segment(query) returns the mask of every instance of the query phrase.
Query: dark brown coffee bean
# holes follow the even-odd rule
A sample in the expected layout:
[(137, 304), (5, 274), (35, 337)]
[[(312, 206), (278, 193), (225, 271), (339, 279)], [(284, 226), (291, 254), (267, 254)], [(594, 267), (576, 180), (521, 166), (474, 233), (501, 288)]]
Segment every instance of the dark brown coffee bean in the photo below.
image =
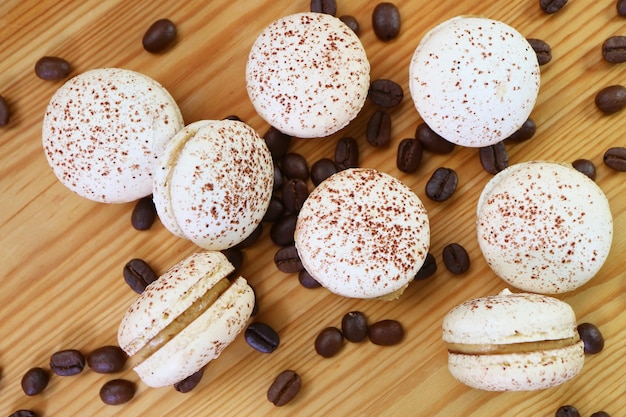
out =
[(388, 41), (397, 37), (401, 28), (401, 19), (399, 11), (395, 4), (387, 2), (380, 3), (374, 8), (372, 16), (372, 24), (375, 34), (381, 40)]
[(344, 341), (343, 335), (340, 330), (334, 327), (327, 327), (320, 332), (317, 336), (314, 344), (316, 352), (323, 357), (328, 358), (332, 357), (342, 349)]
[(254, 302), (253, 309), (251, 315), (253, 317), (257, 315), (259, 310), (259, 306), (258, 299), (254, 285), (248, 283), (252, 289), (252, 290), (254, 297)]
[(274, 168), (273, 191), (277, 191), (281, 190), (284, 183), (284, 177), (280, 169), (280, 167), (274, 160), (273, 168), (274, 166)]
[(603, 350), (604, 346), (604, 338), (598, 327), (591, 323), (582, 323), (577, 326), (577, 330), (580, 338), (583, 342), (584, 346), (584, 352), (588, 354), (596, 354)]
[(66, 350), (63, 350), (56, 352), (51, 356), (49, 365), (52, 372), (60, 376), (71, 376), (82, 372), (85, 365), (85, 360), (84, 356), (80, 351), (73, 349)]
[(606, 114), (612, 114), (617, 112), (626, 107), (626, 87), (622, 85), (611, 85), (600, 90), (595, 97), (595, 104), (599, 110)]
[(49, 81), (61, 80), (67, 77), (71, 71), (71, 67), (68, 61), (60, 57), (44, 56), (37, 61), (35, 65), (35, 72), (38, 77), (44, 80), (51, 80)]
[(291, 370), (285, 370), (277, 376), (269, 388), (267, 394), (267, 399), (276, 406), (282, 406), (293, 400), (298, 393), (301, 387), (301, 378), (297, 373)]
[(273, 160), (278, 161), (282, 159), (287, 152), (291, 142), (292, 137), (291, 136), (281, 132), (277, 129), (275, 127), (271, 126), (266, 132), (263, 137), (268, 148), (272, 156)]
[(626, 147), (615, 147), (607, 149), (603, 156), (603, 160), (604, 164), (614, 170), (623, 172), (626, 171)]
[(311, 167), (311, 179), (314, 185), (316, 186), (332, 175), (338, 172), (338, 169), (333, 160), (326, 158), (322, 158), (314, 163)]
[(155, 205), (153, 201), (152, 195), (139, 199), (136, 203), (131, 215), (131, 223), (134, 229), (142, 231), (150, 229), (154, 223), (157, 217), (157, 213)]
[(616, 4), (616, 8), (619, 16), (626, 17), (626, 0), (617, 0)]
[(266, 324), (261, 322), (253, 322), (249, 324), (244, 333), (245, 340), (251, 347), (260, 352), (265, 353), (270, 353), (277, 349), (280, 343), (280, 338), (277, 332), (273, 328)]
[(403, 90), (401, 86), (392, 80), (386, 79), (378, 79), (371, 82), (368, 93), (368, 98), (375, 104), (381, 107), (390, 108), (397, 106), (402, 102), (403, 96)]
[(288, 179), (296, 179), (307, 180), (309, 176), (309, 169), (308, 164), (305, 158), (300, 154), (291, 152), (286, 154), (281, 160), (280, 166), (282, 174)]
[(434, 275), (437, 269), (437, 265), (435, 257), (429, 252), (426, 257), (423, 265), (422, 265), (413, 280), (422, 280), (430, 277)]
[(152, 53), (160, 53), (165, 51), (173, 45), (176, 39), (177, 33), (177, 29), (174, 23), (168, 19), (160, 19), (152, 23), (143, 36), (142, 43), (145, 50)]
[(136, 258), (129, 261), (124, 267), (123, 274), (125, 281), (136, 293), (141, 294), (147, 286), (158, 278), (156, 274), (148, 264), (141, 259)]
[(413, 138), (406, 138), (401, 141), (398, 146), (396, 162), (397, 168), (401, 171), (407, 173), (415, 172), (419, 168), (422, 158), (422, 146), (421, 142)]
[(0, 126), (4, 126), (8, 124), (10, 117), (10, 111), (9, 106), (7, 102), (3, 96), (0, 96)]
[(234, 246), (237, 249), (244, 249), (253, 245), (261, 236), (263, 232), (263, 225), (261, 222), (245, 239)]
[(232, 114), (234, 115), (229, 115), (224, 118), (224, 120), (242, 121), (242, 120), (239, 116)]
[(616, 63), (621, 63), (626, 62), (626, 36), (613, 36), (608, 38), (603, 42), (602, 47), (602, 53), (603, 57), (607, 62)]
[(452, 152), (455, 148), (455, 144), (446, 140), (435, 132), (425, 123), (421, 123), (417, 126), (415, 134), (416, 139), (420, 141), (424, 149), (431, 152), (439, 154), (447, 154)]
[(372, 324), (369, 328), (368, 335), (371, 342), (377, 345), (388, 346), (394, 345), (400, 343), (404, 336), (404, 330), (402, 325), (397, 320), (385, 319)]
[(49, 382), (50, 376), (48, 372), (42, 368), (36, 367), (28, 370), (23, 376), (21, 381), (21, 385), (22, 389), (26, 395), (31, 396), (37, 395), (41, 393), (47, 386)]
[(288, 214), (280, 219), (273, 223), (270, 232), (270, 238), (275, 245), (282, 246), (286, 246), (293, 245), (294, 241), (294, 235), (297, 219), (297, 215), (293, 214)]
[(351, 311), (344, 315), (341, 322), (341, 330), (345, 339), (351, 342), (356, 343), (360, 342), (366, 339), (368, 335), (368, 330), (369, 330), (367, 318), (364, 313), (357, 311)]
[(527, 40), (531, 46), (535, 53), (538, 61), (538, 65), (544, 65), (551, 61), (552, 57), (551, 47), (548, 43), (543, 40), (535, 38), (528, 38)]
[(610, 417), (610, 416), (607, 412), (603, 411), (597, 411), (599, 412), (595, 412), (589, 417)]
[(267, 222), (272, 223), (277, 221), (281, 218), (285, 211), (285, 209), (281, 199), (275, 196), (272, 196), (269, 203), (268, 208), (263, 218), (263, 222)]
[(114, 379), (106, 382), (101, 388), (99, 394), (102, 401), (108, 405), (118, 405), (126, 403), (134, 397), (136, 389), (135, 384), (129, 380), (121, 379)]
[(390, 115), (381, 110), (377, 110), (370, 118), (367, 125), (366, 134), (367, 141), (374, 147), (384, 147), (391, 141), (391, 120)]
[(536, 124), (532, 119), (528, 118), (522, 125), (518, 130), (505, 139), (507, 141), (514, 141), (518, 142), (525, 141), (533, 137), (536, 132)]
[(461, 274), (465, 272), (469, 269), (470, 265), (470, 261), (469, 256), (467, 252), (464, 247), (457, 243), (452, 243), (443, 248), (443, 260), (445, 265), (448, 270), (454, 274)]
[(111, 345), (100, 347), (89, 353), (86, 358), (88, 366), (94, 371), (98, 373), (115, 373), (123, 370), (128, 357), (124, 351), (119, 346)]
[(572, 166), (578, 171), (584, 174), (591, 179), (595, 181), (596, 177), (596, 169), (595, 164), (591, 161), (587, 159), (578, 159), (572, 162)]
[(342, 137), (337, 143), (335, 150), (335, 162), (339, 170), (343, 170), (350, 168), (358, 167), (359, 159), (359, 151), (358, 144), (354, 138), (350, 137)]
[(577, 408), (571, 405), (566, 405), (559, 407), (555, 413), (555, 417), (581, 417), (581, 416)]
[(274, 260), (275, 264), (280, 271), (286, 273), (293, 273), (302, 271), (304, 269), (296, 248), (292, 245), (293, 246), (286, 246), (281, 248), (275, 253)]
[(234, 269), (231, 274), (235, 274), (240, 270), (243, 265), (244, 260), (244, 256), (243, 252), (240, 248), (232, 247), (227, 249), (222, 250), (221, 253), (225, 255), (228, 261), (233, 265)]
[(9, 417), (38, 417), (38, 414), (31, 410), (21, 409), (9, 415)]
[(337, 11), (337, 5), (335, 0), (310, 0), (310, 10), (311, 12), (328, 14), (334, 16)]
[(282, 189), (282, 198), (285, 209), (292, 214), (298, 214), (309, 194), (308, 185), (303, 179), (291, 179), (286, 181)]
[(187, 393), (193, 390), (197, 386), (198, 386), (202, 379), (204, 372), (204, 366), (197, 371), (191, 375), (180, 381), (174, 384), (173, 386), (175, 390), (181, 393)]
[(567, 2), (567, 0), (540, 0), (539, 3), (540, 3), (540, 7), (544, 12), (548, 14), (552, 14), (557, 12), (563, 8)]
[(360, 32), (360, 26), (357, 19), (354, 16), (350, 15), (343, 15), (338, 18), (345, 24), (358, 36)]
[(442, 202), (450, 198), (456, 190), (458, 182), (458, 177), (454, 169), (441, 167), (435, 170), (425, 186), (426, 195), (433, 201)]
[(509, 158), (503, 141), (502, 141), (490, 146), (479, 148), (479, 156), (481, 164), (484, 170), (494, 175), (508, 167)]
[(298, 278), (300, 285), (301, 285), (306, 288), (311, 289), (320, 288), (321, 284), (309, 273), (304, 269), (302, 269), (298, 274)]

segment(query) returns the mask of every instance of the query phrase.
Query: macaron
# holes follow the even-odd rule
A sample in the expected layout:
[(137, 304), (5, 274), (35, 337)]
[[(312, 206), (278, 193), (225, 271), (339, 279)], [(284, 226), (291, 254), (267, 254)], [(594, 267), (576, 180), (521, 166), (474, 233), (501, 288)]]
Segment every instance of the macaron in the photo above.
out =
[(204, 120), (189, 124), (177, 133), (167, 145), (158, 161), (154, 176), (153, 199), (161, 222), (172, 234), (191, 241), (202, 248), (210, 250), (224, 250), (241, 242), (259, 226), (266, 211), (272, 194), (274, 171), (271, 155), (264, 141), (255, 130), (243, 122), (234, 120)]
[(472, 388), (490, 391), (529, 391), (555, 387), (571, 379), (580, 373), (584, 364), (584, 345), (578, 334), (575, 313), (568, 304), (555, 298), (544, 295), (528, 293), (512, 293), (505, 289), (501, 294), (473, 299), (454, 307), (442, 320), (443, 338), (448, 348), (448, 368), (453, 377)]
[(570, 165), (549, 161), (529, 161), (510, 166), (493, 177), (485, 186), (479, 198), (476, 211), (476, 228), (479, 247), (491, 269), (508, 284), (525, 291), (547, 294), (556, 294), (571, 291), (583, 285), (596, 275), (609, 255), (613, 233), (613, 222), (608, 200), (596, 183)]
[(302, 138), (326, 137), (346, 126), (360, 111), (367, 97), (370, 79), (370, 65), (364, 48), (355, 32), (336, 17), (322, 13), (305, 12), (286, 16), (271, 23), (259, 34), (249, 53), (246, 69), (247, 92), (256, 111), (263, 119), (283, 133)]
[(174, 384), (193, 374), (219, 355), (245, 327), (252, 313), (255, 301), (254, 291), (243, 277), (228, 278), (234, 268), (221, 252), (206, 251), (195, 253), (179, 262), (147, 287), (126, 312), (120, 324), (117, 335), (119, 346), (129, 355), (134, 370), (145, 384), (151, 387), (161, 387)]
[(430, 30), (422, 39), (415, 50), (410, 63), (409, 76), (410, 92), (416, 108), (423, 120), (431, 129), (450, 142), (466, 147), (485, 147), (503, 140), (518, 130), (528, 118), (536, 102), (540, 84), (540, 71), (535, 52), (525, 38), (517, 30), (502, 22), (482, 17), (458, 16), (441, 23)]
[(306, 199), (298, 215), (294, 236), (296, 249), (305, 270), (323, 286), (335, 294), (353, 298), (376, 298), (388, 300), (398, 298), (413, 279), (424, 262), (430, 246), (429, 217), (419, 197), (408, 187), (395, 177), (371, 168), (350, 168), (332, 175), (317, 186)]
[(49, 102), (44, 116), (42, 130), (42, 144), (48, 162), (59, 181), (68, 188), (83, 197), (100, 203), (124, 203), (133, 201), (152, 194), (153, 172), (156, 161), (173, 135), (183, 127), (183, 119), (177, 104), (167, 90), (156, 81), (142, 73), (120, 68), (102, 68), (87, 71), (70, 79), (55, 92)]

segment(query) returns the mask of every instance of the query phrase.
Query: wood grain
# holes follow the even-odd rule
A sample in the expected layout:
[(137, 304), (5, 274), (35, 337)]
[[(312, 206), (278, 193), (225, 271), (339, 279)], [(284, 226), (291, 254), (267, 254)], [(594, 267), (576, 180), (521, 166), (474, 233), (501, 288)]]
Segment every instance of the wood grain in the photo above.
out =
[[(281, 345), (272, 355), (257, 353), (239, 338), (207, 367), (201, 386), (185, 395), (168, 388), (148, 389), (130, 369), (116, 376), (137, 382), (137, 396), (124, 406), (105, 406), (98, 397), (99, 387), (114, 376), (99, 375), (87, 369), (79, 377), (53, 377), (44, 394), (28, 398), (20, 389), (20, 378), (29, 367), (47, 366), (50, 355), (58, 349), (75, 348), (86, 352), (103, 345), (116, 343), (117, 324), (135, 296), (122, 280), (122, 266), (133, 257), (145, 258), (159, 273), (199, 248), (168, 233), (160, 223), (142, 233), (129, 226), (133, 204), (103, 205), (84, 200), (64, 188), (49, 169), (41, 148), (40, 131), (45, 105), (62, 82), (45, 82), (34, 76), (33, 65), (43, 55), (63, 56), (72, 64), (74, 75), (92, 68), (117, 66), (141, 71), (163, 84), (177, 100), (187, 123), (237, 114), (262, 134), (269, 126), (254, 113), (245, 90), (244, 73), (247, 54), (257, 34), (272, 21), (287, 14), (308, 10), (309, 1), (239, 1), (5, 0), (0, 3), (0, 92), (13, 110), (9, 125), (0, 128), (0, 247), (1, 253), (0, 414), (7, 415), (20, 408), (34, 409), (42, 416), (165, 416), (296, 415), (379, 416), (551, 416), (563, 404), (575, 404), (584, 416), (603, 409), (613, 416), (626, 416), (626, 277), (623, 254), (626, 249), (626, 221), (625, 174), (612, 171), (601, 163), (606, 148), (626, 145), (624, 113), (606, 117), (594, 108), (593, 96), (603, 86), (625, 82), (626, 66), (604, 63), (599, 49), (603, 39), (626, 32), (626, 20), (617, 16), (614, 0), (572, 1), (556, 15), (543, 15), (536, 0), (496, 1), (467, 0), (461, 1), (397, 0), (403, 22), (400, 36), (387, 44), (376, 39), (370, 22), (374, 3), (363, 0), (339, 2), (339, 14), (353, 14), (361, 24), (361, 38), (372, 65), (371, 78), (390, 78), (404, 86), (404, 102), (391, 112), (394, 142), (385, 149), (373, 149), (364, 139), (365, 124), (376, 107), (369, 101), (357, 119), (341, 132), (324, 140), (294, 140), (291, 150), (303, 153), (311, 163), (322, 157), (331, 157), (340, 136), (355, 136), (361, 146), (361, 163), (398, 176), (423, 199), (432, 220), (432, 249), (440, 265), (435, 277), (413, 284), (397, 302), (358, 301), (335, 296), (322, 289), (308, 290), (299, 285), (295, 274), (284, 274), (275, 269), (268, 224), (260, 241), (246, 250), (243, 272), (257, 290), (260, 312), (256, 319), (272, 325), (281, 335)], [(403, 174), (395, 168), (396, 147), (401, 139), (412, 136), (420, 120), (408, 95), (408, 65), (414, 49), (428, 29), (443, 20), (459, 14), (482, 15), (507, 22), (526, 36), (544, 39), (553, 47), (553, 61), (542, 67), (542, 85), (532, 116), (539, 128), (532, 141), (507, 145), (511, 163), (535, 159), (566, 161), (588, 157), (598, 166), (597, 182), (609, 199), (615, 221), (615, 237), (610, 257), (596, 277), (581, 289), (558, 297), (572, 304), (579, 321), (596, 323), (607, 339), (604, 351), (587, 359), (582, 374), (558, 388), (532, 393), (492, 393), (472, 390), (455, 381), (446, 370), (446, 350), (440, 338), (441, 319), (451, 307), (469, 298), (495, 293), (506, 286), (489, 270), (476, 245), (473, 214), (479, 193), (491, 176), (481, 169), (476, 150), (457, 148), (451, 155), (427, 155), (417, 174)], [(403, 322), (407, 337), (398, 347), (380, 347), (369, 343), (347, 344), (335, 358), (325, 359), (313, 352), (314, 337), (325, 326), (339, 326), (342, 315), (351, 310), (362, 310), (372, 322), (389, 317)], [(170, 17), (179, 27), (179, 42), (166, 54), (152, 55), (141, 49), (143, 32), (155, 19)], [(273, 377), (288, 367), (302, 375), (303, 387), (296, 401), (277, 409), (264, 398)], [(459, 189), (451, 200), (437, 204), (425, 198), (424, 186), (432, 171), (442, 165), (458, 170)], [(454, 277), (443, 268), (440, 250), (450, 242), (462, 243), (473, 259), (470, 272)]]

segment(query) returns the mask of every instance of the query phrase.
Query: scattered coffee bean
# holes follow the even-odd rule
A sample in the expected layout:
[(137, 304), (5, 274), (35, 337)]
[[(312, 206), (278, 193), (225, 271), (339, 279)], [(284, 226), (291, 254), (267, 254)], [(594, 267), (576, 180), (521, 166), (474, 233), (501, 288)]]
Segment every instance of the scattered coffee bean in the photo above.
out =
[(366, 134), (367, 141), (374, 147), (384, 147), (391, 141), (391, 120), (390, 115), (381, 110), (377, 110), (370, 118), (367, 125)]
[(252, 289), (253, 294), (254, 298), (254, 303), (251, 315), (253, 317), (257, 315), (259, 310), (259, 306), (258, 299), (254, 285), (248, 283)]
[(351, 342), (356, 343), (360, 342), (366, 339), (368, 335), (368, 322), (365, 314), (359, 311), (351, 311), (344, 315), (341, 322), (341, 330), (345, 339)]
[(272, 196), (269, 203), (268, 208), (263, 218), (263, 222), (267, 222), (272, 223), (277, 221), (281, 218), (285, 211), (285, 209), (281, 199), (275, 196)]
[(294, 245), (290, 246), (286, 246), (279, 249), (274, 256), (274, 260), (275, 264), (280, 271), (286, 273), (293, 273), (303, 271), (303, 266), (296, 249)]
[(397, 37), (400, 31), (401, 25), (401, 19), (399, 11), (395, 4), (387, 2), (380, 3), (374, 8), (372, 16), (372, 26), (377, 37), (381, 40), (388, 41)]
[(598, 353), (603, 350), (604, 344), (604, 340), (603, 336), (598, 327), (591, 323), (582, 323), (577, 326), (577, 329), (580, 337), (584, 344), (584, 352), (588, 354), (594, 354)]
[(623, 17), (626, 17), (626, 0), (617, 0), (616, 6), (618, 14), (619, 15)]
[(555, 414), (555, 417), (581, 417), (581, 416), (578, 410), (574, 406), (570, 405), (565, 405), (558, 408)]
[(312, 12), (329, 14), (330, 15), (335, 16), (337, 9), (337, 5), (335, 0), (310, 0), (310, 11)]
[(140, 294), (144, 291), (147, 286), (158, 278), (156, 274), (148, 264), (141, 259), (131, 259), (124, 267), (123, 274), (126, 284), (137, 293)]
[(322, 158), (314, 163), (311, 167), (311, 179), (314, 185), (316, 186), (332, 175), (338, 172), (337, 166), (332, 159), (328, 158)]
[(150, 229), (154, 223), (157, 217), (157, 211), (151, 195), (142, 198), (137, 201), (131, 215), (131, 223), (134, 229), (142, 231)]
[(297, 179), (291, 179), (285, 182), (282, 188), (282, 198), (285, 209), (292, 214), (298, 214), (309, 194), (308, 185), (304, 180), (295, 178)]
[(344, 341), (342, 332), (335, 327), (327, 327), (320, 332), (317, 336), (314, 344), (316, 352), (323, 357), (329, 358), (337, 354), (343, 346)]
[(612, 147), (605, 152), (603, 156), (603, 161), (605, 165), (614, 170), (623, 172), (626, 171), (626, 147)]
[(452, 243), (443, 248), (443, 260), (445, 265), (448, 270), (454, 274), (461, 274), (465, 272), (469, 269), (470, 265), (470, 261), (469, 256), (467, 252), (464, 247), (457, 243)]
[(3, 96), (0, 96), (0, 126), (4, 126), (8, 124), (10, 117), (10, 110), (7, 102)]
[(343, 15), (338, 18), (345, 24), (358, 36), (360, 32), (360, 26), (357, 19), (354, 16), (350, 15)]
[(350, 168), (358, 167), (359, 159), (359, 151), (358, 144), (354, 138), (350, 137), (342, 137), (338, 142), (335, 149), (335, 162), (339, 170), (343, 170)]
[(38, 60), (35, 65), (35, 73), (40, 79), (52, 81), (65, 79), (70, 74), (71, 70), (69, 62), (62, 58), (51, 56), (45, 56)]
[(234, 246), (237, 249), (244, 249), (253, 245), (261, 236), (263, 232), (263, 225), (261, 222), (245, 239)]
[(388, 108), (392, 108), (399, 105), (403, 98), (403, 90), (401, 86), (392, 80), (386, 79), (378, 79), (371, 82), (368, 93), (368, 98), (375, 104), (381, 107)]
[(204, 373), (204, 366), (197, 371), (191, 375), (180, 381), (174, 384), (173, 386), (175, 390), (181, 393), (187, 393), (194, 389), (201, 381)]
[(268, 148), (272, 156), (273, 160), (278, 161), (282, 159), (287, 152), (291, 142), (292, 137), (279, 131), (279, 130), (272, 126), (266, 131), (263, 137)]
[(9, 415), (9, 417), (38, 417), (38, 414), (31, 410), (21, 409)]
[(484, 170), (494, 175), (508, 167), (508, 155), (503, 140), (493, 145), (479, 148), (479, 156), (481, 164)]
[(626, 36), (613, 36), (608, 38), (603, 42), (602, 47), (602, 53), (603, 57), (607, 62), (614, 63), (621, 63), (626, 62)]
[(128, 358), (126, 354), (119, 346), (112, 345), (108, 345), (97, 348), (88, 354), (86, 360), (89, 367), (94, 371), (98, 373), (114, 373), (122, 371)]
[(271, 353), (280, 345), (280, 338), (277, 332), (273, 328), (266, 324), (261, 322), (253, 322), (249, 324), (244, 333), (245, 340), (251, 347), (260, 352), (265, 353)]
[(397, 344), (401, 342), (404, 336), (404, 330), (402, 326), (397, 320), (385, 319), (372, 324), (369, 328), (368, 335), (371, 342), (377, 345), (389, 346)]
[(309, 272), (304, 269), (303, 268), (300, 272), (299, 270), (298, 279), (300, 284), (304, 287), (310, 289), (320, 288), (322, 286), (321, 285)]
[(536, 132), (536, 124), (532, 119), (528, 118), (522, 125), (518, 130), (505, 139), (507, 141), (516, 141), (518, 142), (525, 141), (533, 137)]
[(563, 8), (567, 2), (567, 0), (540, 0), (539, 3), (540, 3), (540, 7), (544, 12), (548, 14), (552, 14), (555, 13)]
[(31, 396), (37, 395), (41, 393), (47, 386), (49, 382), (50, 376), (48, 372), (42, 368), (36, 367), (28, 370), (23, 376), (21, 381), (21, 385), (22, 389), (26, 395)]
[(234, 115), (229, 115), (224, 118), (224, 120), (242, 121), (242, 120), (239, 116), (232, 114)]
[(450, 198), (456, 190), (458, 183), (458, 177), (455, 171), (450, 168), (440, 167), (435, 170), (425, 186), (426, 195), (433, 201), (442, 202)]
[(421, 123), (416, 127), (415, 138), (421, 142), (424, 149), (431, 152), (439, 154), (447, 154), (452, 152), (455, 148), (455, 144), (448, 141), (435, 132), (425, 123)]
[(397, 168), (401, 171), (407, 173), (415, 172), (419, 168), (422, 158), (422, 145), (419, 140), (412, 138), (408, 138), (401, 140), (398, 146), (396, 162)]
[(582, 173), (591, 179), (595, 181), (596, 177), (596, 168), (595, 164), (591, 161), (587, 159), (577, 159), (572, 162), (572, 166), (578, 171)]
[(273, 168), (274, 166), (274, 168), (273, 191), (277, 191), (281, 190), (284, 183), (284, 177), (280, 169), (280, 167), (274, 160)]
[(437, 269), (437, 265), (435, 257), (429, 252), (426, 257), (424, 263), (419, 270), (413, 280), (422, 280), (430, 277), (435, 274)]
[(168, 19), (160, 19), (152, 23), (143, 36), (142, 43), (145, 50), (152, 53), (160, 53), (165, 51), (173, 45), (176, 39), (177, 33), (177, 29), (174, 23)]
[(297, 373), (291, 370), (285, 370), (277, 376), (269, 388), (267, 394), (267, 399), (276, 406), (282, 406), (293, 400), (298, 393), (301, 387), (301, 378)]
[(80, 351), (73, 349), (66, 350), (63, 350), (56, 352), (51, 356), (49, 365), (52, 372), (60, 376), (70, 376), (78, 374), (82, 371), (85, 365), (85, 357)]
[(626, 87), (622, 85), (611, 85), (600, 90), (595, 97), (595, 104), (599, 110), (606, 114), (612, 114), (617, 112), (626, 107)]
[(108, 405), (118, 405), (126, 403), (134, 397), (136, 389), (135, 384), (129, 380), (121, 379), (114, 379), (106, 382), (101, 388), (99, 394), (102, 401)]
[(309, 176), (309, 169), (308, 164), (306, 160), (301, 154), (297, 153), (290, 152), (285, 155), (281, 160), (281, 171), (286, 178), (291, 179), (296, 179), (307, 180)]
[(270, 232), (270, 238), (275, 245), (282, 246), (286, 246), (293, 245), (294, 241), (294, 235), (297, 219), (297, 215), (293, 214), (289, 214), (284, 216), (280, 219), (273, 223)]
[(531, 46), (535, 53), (538, 61), (538, 65), (544, 65), (550, 62), (552, 58), (551, 48), (550, 45), (543, 40), (535, 38), (528, 38), (527, 40)]
[(227, 249), (222, 250), (221, 253), (225, 255), (228, 261), (233, 265), (234, 269), (231, 274), (235, 274), (240, 270), (243, 265), (244, 260), (244, 256), (243, 252), (240, 248), (232, 247)]
[(599, 412), (595, 412), (589, 417), (610, 417), (610, 416), (607, 412), (603, 411), (597, 411)]

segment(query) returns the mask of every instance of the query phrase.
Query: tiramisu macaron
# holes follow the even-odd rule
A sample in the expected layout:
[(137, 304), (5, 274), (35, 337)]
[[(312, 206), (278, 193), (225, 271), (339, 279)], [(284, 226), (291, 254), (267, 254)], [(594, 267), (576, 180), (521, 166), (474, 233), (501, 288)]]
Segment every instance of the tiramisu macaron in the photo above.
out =
[(302, 138), (326, 137), (346, 126), (360, 111), (367, 97), (370, 79), (370, 66), (363, 46), (354, 31), (337, 18), (325, 13), (304, 12), (283, 17), (269, 24), (258, 36), (249, 54), (246, 70), (247, 89), (249, 97), (257, 112), (263, 119), (283, 133)]
[(375, 169), (365, 168), (351, 168), (336, 173), (322, 182), (310, 193), (298, 215), (295, 232), (295, 245), (303, 266), (320, 284), (332, 292), (345, 297), (394, 299), (398, 297), (413, 279), (424, 262), (430, 246), (429, 217), (419, 197), (398, 179)]
[(238, 244), (251, 234), (261, 222), (269, 204), (273, 188), (274, 170), (270, 152), (262, 138), (248, 125), (240, 121), (226, 120), (205, 120), (192, 123), (183, 128), (171, 139), (158, 162), (154, 177), (154, 191), (153, 198), (160, 220), (169, 231), (175, 235), (189, 240), (202, 248), (210, 250), (223, 250)]
[(496, 274), (511, 285), (525, 291), (549, 294), (561, 293), (574, 290), (589, 281), (601, 268), (609, 254), (613, 233), (613, 222), (608, 200), (596, 183), (570, 165), (549, 161), (530, 161), (513, 165), (495, 175), (485, 186), (478, 200), (476, 216), (477, 237), (480, 249), (489, 265)]
[(517, 30), (502, 22), (482, 17), (458, 16), (443, 22), (433, 28), (426, 34), (418, 45), (411, 60), (409, 74), (409, 87), (417, 111), (427, 125), (446, 140), (459, 145), (471, 147), (485, 147), (501, 141), (517, 131), (528, 118), (535, 104), (540, 84), (540, 71), (535, 52), (525, 38)]
[(50, 100), (45, 113), (42, 130), (43, 150), (54, 173), (61, 183), (82, 197), (101, 203), (125, 203), (150, 195), (152, 191), (154, 165), (171, 137), (183, 127), (183, 119), (177, 104), (165, 88), (148, 76), (131, 70), (116, 68), (102, 68), (88, 71), (78, 75), (69, 80), (57, 90)]

